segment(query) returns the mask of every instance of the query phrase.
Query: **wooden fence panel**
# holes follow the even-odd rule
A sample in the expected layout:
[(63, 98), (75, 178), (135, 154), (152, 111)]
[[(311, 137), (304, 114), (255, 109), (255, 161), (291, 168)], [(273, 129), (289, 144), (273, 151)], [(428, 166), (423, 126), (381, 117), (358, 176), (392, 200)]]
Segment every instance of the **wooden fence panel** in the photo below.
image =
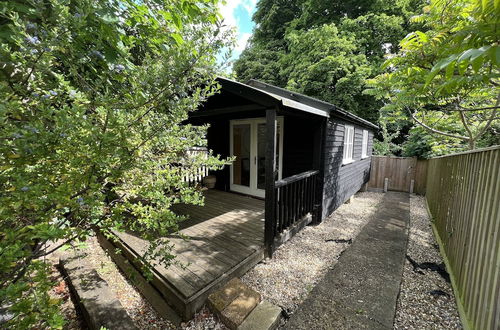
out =
[(374, 156), (372, 158), (370, 180), (368, 184), (369, 188), (384, 189), (384, 182), (386, 177), (388, 180), (388, 190), (410, 192), (412, 179), (414, 181), (413, 192), (421, 194), (425, 193), (427, 166), (427, 161), (423, 160), (417, 160), (416, 158), (400, 157)]
[(428, 161), (426, 195), (428, 207), (433, 219), (433, 226), (448, 268), (465, 328), (480, 329), (500, 329), (500, 199), (500, 146), (465, 153), (435, 158)]
[(415, 171), (414, 182), (414, 192), (421, 195), (425, 195), (426, 190), (427, 172), (427, 167), (428, 161), (426, 160), (417, 160)]

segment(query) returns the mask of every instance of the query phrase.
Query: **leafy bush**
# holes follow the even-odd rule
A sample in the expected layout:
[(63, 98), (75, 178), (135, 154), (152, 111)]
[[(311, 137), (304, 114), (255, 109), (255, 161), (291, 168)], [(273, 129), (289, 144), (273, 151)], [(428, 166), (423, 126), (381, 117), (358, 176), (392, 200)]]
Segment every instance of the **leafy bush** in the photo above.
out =
[[(200, 103), (215, 92), (216, 55), (227, 43), (227, 35), (221, 32), (216, 0), (155, 0), (146, 2), (130, 0), (11, 0), (0, 5), (0, 121), (1, 128), (0, 163), (0, 300), (3, 308), (7, 306), (12, 317), (8, 327), (61, 327), (63, 322), (57, 311), (57, 301), (52, 300), (47, 293), (50, 283), (45, 256), (63, 245), (84, 240), (96, 230), (110, 234), (113, 229), (131, 229), (153, 243), (143, 257), (146, 262), (156, 257), (166, 265), (172, 261), (167, 242), (156, 240), (154, 235), (163, 235), (177, 229), (177, 223), (181, 218), (169, 210), (173, 203), (202, 203), (202, 197), (196, 189), (185, 184), (182, 179), (184, 173), (172, 165), (185, 160), (185, 151), (192, 146), (205, 146), (206, 127), (180, 125)], [(216, 169), (226, 162), (216, 156), (192, 158), (185, 171), (196, 171), (201, 164)]]

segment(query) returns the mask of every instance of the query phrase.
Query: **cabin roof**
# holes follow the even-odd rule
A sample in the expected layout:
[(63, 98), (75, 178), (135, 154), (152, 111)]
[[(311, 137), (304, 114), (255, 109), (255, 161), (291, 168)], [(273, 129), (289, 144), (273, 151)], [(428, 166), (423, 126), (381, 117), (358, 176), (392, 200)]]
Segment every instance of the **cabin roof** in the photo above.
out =
[(363, 125), (375, 129), (379, 128), (372, 123), (366, 120), (352, 114), (339, 107), (327, 102), (322, 101), (299, 93), (294, 92), (256, 80), (250, 80), (245, 84), (226, 78), (219, 77), (217, 80), (223, 89), (251, 100), (264, 106), (274, 106), (281, 105), (290, 108), (325, 117), (337, 117)]

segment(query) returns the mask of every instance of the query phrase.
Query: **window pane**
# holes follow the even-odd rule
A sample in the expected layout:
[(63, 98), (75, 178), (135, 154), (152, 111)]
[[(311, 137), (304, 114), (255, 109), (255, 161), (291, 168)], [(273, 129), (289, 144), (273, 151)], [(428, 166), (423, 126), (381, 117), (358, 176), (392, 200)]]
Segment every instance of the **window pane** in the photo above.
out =
[(344, 144), (344, 148), (343, 157), (344, 161), (348, 161), (352, 160), (353, 154), (354, 131), (354, 127), (350, 125), (345, 125)]
[(250, 139), (251, 133), (250, 124), (242, 124), (238, 125), (233, 125), (233, 154), (236, 158), (233, 164), (233, 183), (239, 185), (250, 186)]
[[(257, 137), (257, 189), (265, 189), (265, 178), (266, 140), (266, 123), (259, 123), (257, 131), (258, 136)], [(279, 149), (280, 133), (281, 129), (279, 120), (277, 122), (276, 139), (276, 167), (275, 169), (277, 173), (279, 170)]]
[(368, 131), (364, 130), (363, 129), (363, 133), (362, 150), (362, 157), (366, 157), (367, 155), (367, 149), (368, 135)]
[(344, 143), (343, 154), (343, 158), (344, 160), (347, 159), (348, 151), (349, 132), (349, 130), (347, 126), (345, 126), (344, 137)]

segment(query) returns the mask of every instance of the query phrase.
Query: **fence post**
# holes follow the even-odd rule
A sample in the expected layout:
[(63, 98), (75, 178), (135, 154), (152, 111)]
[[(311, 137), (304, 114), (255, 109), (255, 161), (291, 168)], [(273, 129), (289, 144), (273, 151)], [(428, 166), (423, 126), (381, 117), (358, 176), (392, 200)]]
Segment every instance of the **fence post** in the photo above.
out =
[(388, 190), (388, 178), (385, 178), (384, 181), (384, 186), (383, 190), (385, 194)]

